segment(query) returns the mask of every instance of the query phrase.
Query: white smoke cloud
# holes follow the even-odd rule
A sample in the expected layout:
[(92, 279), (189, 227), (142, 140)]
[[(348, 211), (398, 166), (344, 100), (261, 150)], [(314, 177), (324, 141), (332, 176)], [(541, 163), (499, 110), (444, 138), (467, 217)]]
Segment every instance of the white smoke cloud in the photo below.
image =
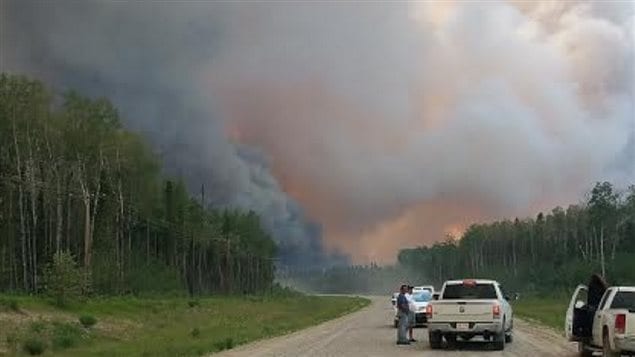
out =
[[(237, 10), (225, 35), (229, 39), (219, 60), (210, 67), (209, 85), (225, 110), (223, 117), (241, 130), (244, 140), (262, 147), (273, 156), (277, 174), (316, 218), (324, 220), (331, 243), (377, 259), (392, 257), (399, 247), (443, 238), (443, 231), (458, 221), (531, 214), (533, 210), (572, 202), (596, 180), (633, 180), (633, 149), (633, 3), (612, 3), (611, 8), (583, 2), (521, 4), (489, 2), (423, 2), (406, 4), (267, 5), (268, 12), (249, 6)], [(465, 212), (466, 220), (449, 213), (430, 221), (430, 204), (440, 206), (439, 201), (459, 203), (443, 209), (463, 210), (460, 205), (473, 207)]]

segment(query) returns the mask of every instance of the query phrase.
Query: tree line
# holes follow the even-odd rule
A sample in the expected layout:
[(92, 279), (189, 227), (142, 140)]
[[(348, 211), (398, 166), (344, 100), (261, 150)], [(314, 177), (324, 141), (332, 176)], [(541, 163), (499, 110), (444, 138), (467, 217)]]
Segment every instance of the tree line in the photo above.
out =
[(276, 277), (281, 284), (291, 286), (296, 290), (316, 293), (337, 294), (374, 294), (385, 295), (395, 291), (401, 282), (415, 282), (407, 279), (411, 274), (398, 265), (382, 266), (373, 263), (368, 265), (336, 266), (321, 271), (296, 269), (287, 271), (285, 274), (280, 274)]
[(470, 226), (458, 240), (450, 238), (431, 246), (400, 250), (397, 262), (423, 279), (428, 279), (438, 284), (450, 278), (476, 277), (493, 278), (518, 291), (553, 292), (570, 288), (578, 284), (587, 282), (591, 273), (600, 273), (612, 284), (635, 284), (635, 186), (631, 186), (624, 192), (618, 192), (610, 182), (599, 182), (592, 188), (585, 202), (565, 208), (557, 207), (547, 214), (540, 213), (534, 218), (507, 220)]
[(123, 128), (116, 108), (106, 99), (91, 99), (74, 92), (59, 95), (46, 88), (42, 82), (18, 75), (0, 74), (0, 291), (38, 293), (44, 288), (43, 272), (57, 253), (69, 252), (90, 277), (92, 291), (103, 294), (188, 291), (193, 294), (256, 292), (268, 289), (273, 282), (276, 247), (270, 236), (264, 231), (256, 214), (252, 212), (210, 209), (200, 200), (191, 196), (181, 181), (162, 176), (158, 161), (142, 137)]
[(423, 284), (434, 284), (439, 288), (445, 280), (470, 277), (495, 279), (502, 282), (508, 290), (551, 295), (569, 291), (578, 284), (586, 283), (592, 273), (601, 273), (611, 284), (635, 284), (635, 185), (622, 192), (618, 192), (609, 181), (595, 184), (584, 202), (564, 208), (556, 207), (548, 213), (540, 213), (533, 218), (506, 220), (471, 225), (460, 237), (449, 237), (433, 245), (400, 250), (396, 265), (383, 266), (371, 265), (334, 268), (318, 272), (291, 272), (287, 280), (290, 284), (308, 290), (329, 293), (386, 293), (396, 290), (400, 283)]

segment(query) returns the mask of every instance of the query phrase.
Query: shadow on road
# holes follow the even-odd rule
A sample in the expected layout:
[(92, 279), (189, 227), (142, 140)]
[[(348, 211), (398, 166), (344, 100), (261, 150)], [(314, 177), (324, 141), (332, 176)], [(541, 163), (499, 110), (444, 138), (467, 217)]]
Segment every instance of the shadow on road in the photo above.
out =
[(457, 351), (492, 351), (493, 347), (490, 342), (482, 341), (461, 341), (454, 344), (450, 345), (446, 343), (442, 346), (444, 350)]

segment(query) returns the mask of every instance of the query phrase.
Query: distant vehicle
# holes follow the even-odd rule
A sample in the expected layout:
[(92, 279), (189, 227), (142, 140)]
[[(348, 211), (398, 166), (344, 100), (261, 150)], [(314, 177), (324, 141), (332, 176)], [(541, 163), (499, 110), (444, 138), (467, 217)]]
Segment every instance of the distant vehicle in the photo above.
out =
[(397, 298), (399, 294), (399, 292), (394, 292), (392, 296), (391, 301), (392, 306), (396, 308), (396, 304)]
[(582, 356), (590, 356), (596, 351), (601, 350), (604, 356), (618, 356), (624, 354), (635, 355), (635, 286), (622, 286), (608, 287), (596, 274), (589, 285), (579, 285), (572, 296), (565, 318), (565, 332), (569, 340), (578, 342), (579, 351)]
[[(432, 294), (427, 290), (423, 290), (417, 293), (416, 294), (413, 289), (413, 298), (416, 309), (415, 312), (415, 326), (425, 326), (427, 322), (426, 308), (428, 304), (432, 299)], [(398, 326), (398, 322), (397, 309), (395, 308), (394, 325), (396, 329)]]
[(439, 298), (428, 303), (426, 311), (428, 322), (429, 343), (432, 349), (437, 349), (441, 347), (443, 337), (449, 344), (455, 344), (458, 336), (466, 342), (476, 336), (481, 336), (486, 341), (492, 341), (496, 350), (503, 350), (506, 343), (512, 342), (513, 336), (513, 311), (509, 302), (511, 298), (506, 296), (498, 282), (491, 280), (481, 280), (468, 279), (464, 280), (454, 280), (445, 282), (441, 290)]
[(417, 286), (413, 287), (413, 294), (415, 294), (424, 291), (429, 291), (431, 294), (435, 292), (435, 290), (434, 286), (430, 285), (427, 285), (423, 286)]

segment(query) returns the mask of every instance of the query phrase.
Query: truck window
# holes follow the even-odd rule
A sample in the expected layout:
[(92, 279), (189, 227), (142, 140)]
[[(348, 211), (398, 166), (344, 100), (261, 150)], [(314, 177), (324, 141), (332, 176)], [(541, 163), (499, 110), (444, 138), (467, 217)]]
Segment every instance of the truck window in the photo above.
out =
[(497, 299), (497, 295), (495, 287), (493, 284), (455, 284), (451, 285), (446, 285), (444, 290), (442, 299)]
[(635, 310), (635, 292), (617, 292), (616, 296), (615, 296), (611, 305), (611, 309), (622, 309)]

